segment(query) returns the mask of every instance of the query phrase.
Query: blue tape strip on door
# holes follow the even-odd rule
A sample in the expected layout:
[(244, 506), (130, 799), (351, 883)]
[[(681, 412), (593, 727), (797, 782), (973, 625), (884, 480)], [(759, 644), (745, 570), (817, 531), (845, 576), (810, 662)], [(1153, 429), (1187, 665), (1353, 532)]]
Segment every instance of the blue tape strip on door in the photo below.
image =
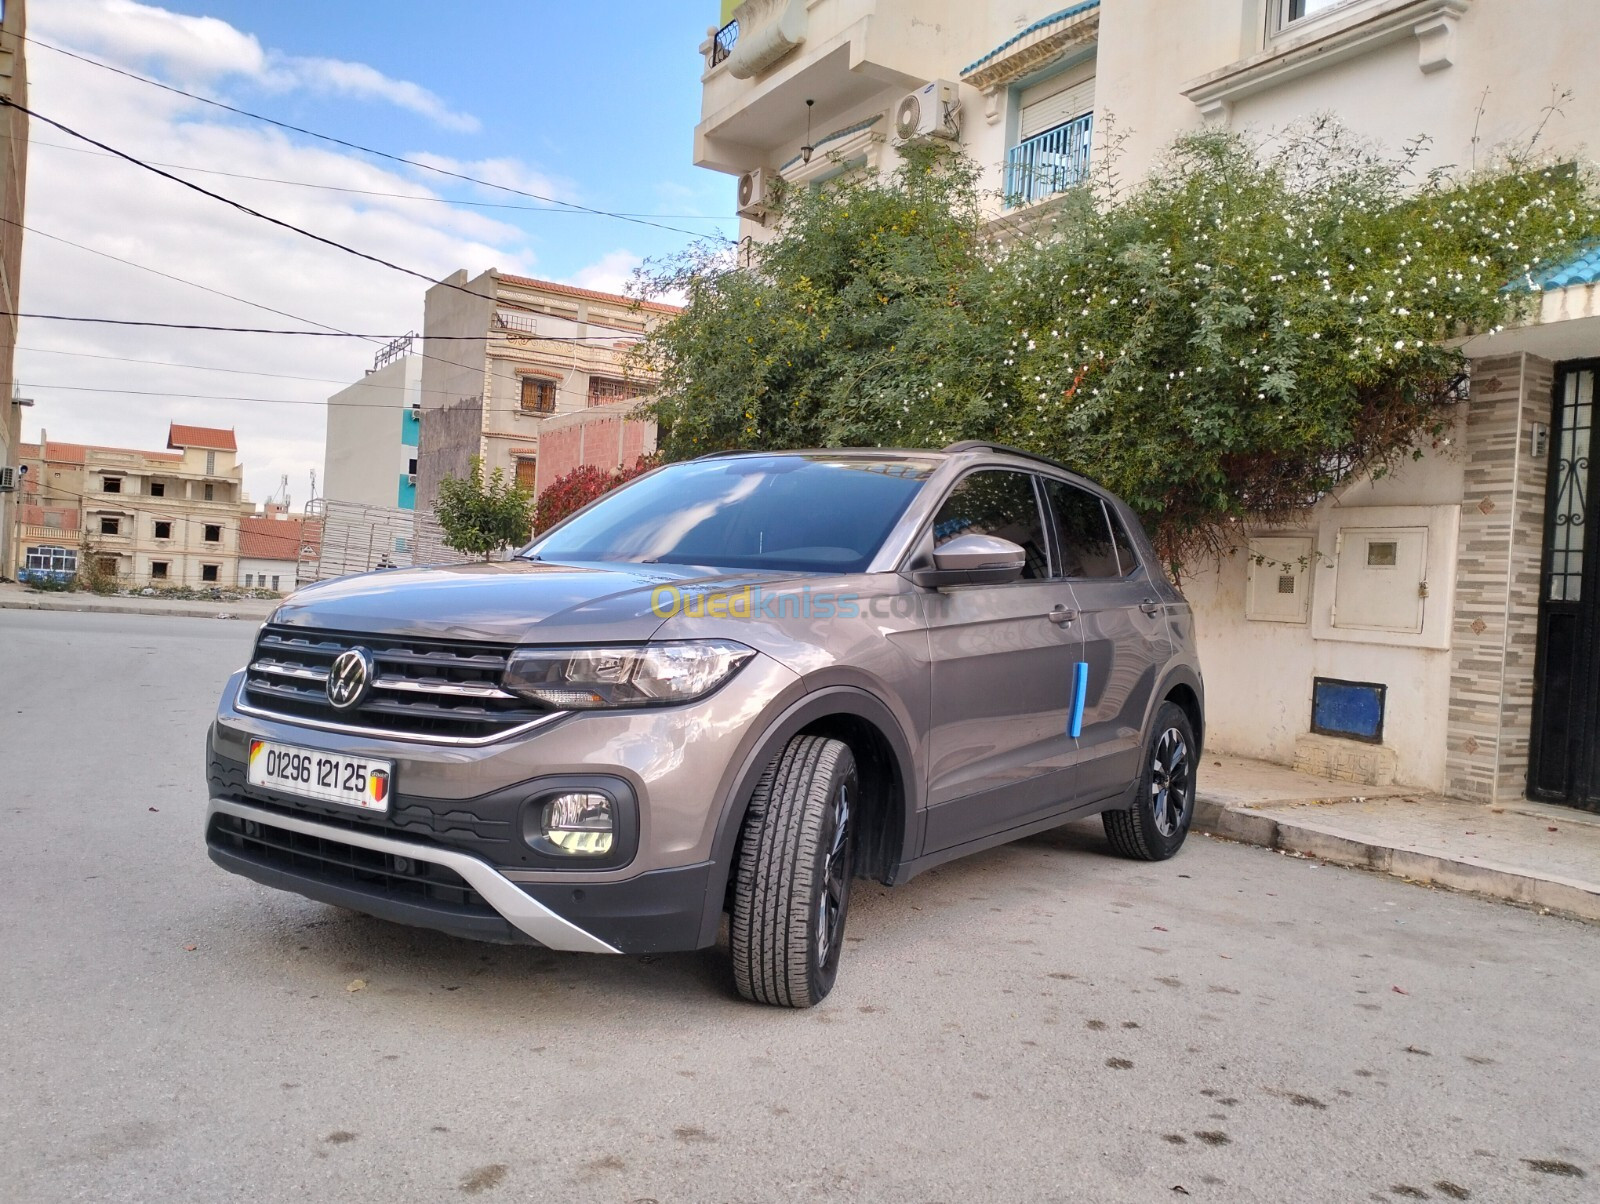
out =
[(1073, 694), (1068, 727), (1068, 735), (1074, 739), (1080, 739), (1086, 699), (1088, 676), (1088, 665), (1084, 662), (1077, 662), (1074, 667)]

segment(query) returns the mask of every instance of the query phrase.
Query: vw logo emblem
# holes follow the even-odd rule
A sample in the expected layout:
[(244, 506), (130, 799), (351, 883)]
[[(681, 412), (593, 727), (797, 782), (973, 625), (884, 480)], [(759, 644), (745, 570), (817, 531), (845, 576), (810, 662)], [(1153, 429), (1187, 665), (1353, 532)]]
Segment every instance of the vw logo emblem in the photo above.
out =
[(348, 710), (358, 705), (366, 698), (376, 674), (375, 664), (370, 652), (363, 647), (354, 647), (340, 654), (330, 668), (326, 683), (327, 699), (337, 710)]

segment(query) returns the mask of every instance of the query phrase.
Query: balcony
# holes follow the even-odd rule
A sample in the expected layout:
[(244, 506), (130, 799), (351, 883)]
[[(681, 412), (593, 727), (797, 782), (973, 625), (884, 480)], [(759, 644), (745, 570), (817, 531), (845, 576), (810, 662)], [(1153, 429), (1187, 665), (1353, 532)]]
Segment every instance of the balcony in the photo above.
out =
[(1085, 114), (1078, 118), (1022, 141), (1008, 152), (1005, 164), (1003, 190), (1006, 208), (1016, 209), (1038, 202), (1083, 182), (1088, 176), (1091, 152), (1093, 114)]
[(711, 37), (707, 68), (715, 67), (729, 58), (738, 39), (739, 33), (739, 24), (737, 20), (731, 20)]

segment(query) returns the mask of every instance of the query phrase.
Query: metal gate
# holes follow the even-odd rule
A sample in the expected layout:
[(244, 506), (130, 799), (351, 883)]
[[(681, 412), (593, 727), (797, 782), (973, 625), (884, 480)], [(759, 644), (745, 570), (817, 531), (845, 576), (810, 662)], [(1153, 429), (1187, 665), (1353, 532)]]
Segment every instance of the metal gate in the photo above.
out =
[(1600, 811), (1600, 571), (1596, 483), (1591, 452), (1598, 362), (1565, 364), (1557, 375), (1538, 634), (1535, 705), (1531, 738), (1528, 792), (1531, 797)]

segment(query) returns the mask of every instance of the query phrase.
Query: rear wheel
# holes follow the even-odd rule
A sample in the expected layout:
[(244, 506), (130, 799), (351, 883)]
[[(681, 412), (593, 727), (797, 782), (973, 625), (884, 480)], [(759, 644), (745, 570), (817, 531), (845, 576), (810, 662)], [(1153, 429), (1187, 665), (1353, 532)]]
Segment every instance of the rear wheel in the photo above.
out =
[(1185, 711), (1169, 701), (1158, 708), (1142, 760), (1142, 769), (1134, 804), (1130, 809), (1103, 812), (1102, 821), (1108, 840), (1119, 855), (1151, 861), (1167, 859), (1181, 848), (1192, 821), (1196, 782), (1196, 748), (1192, 725)]
[(854, 869), (854, 814), (859, 792), (859, 779), (851, 749), (839, 740), (803, 735), (792, 739), (764, 774), (753, 795), (740, 841), (731, 911), (731, 953), (738, 991), (752, 1001), (791, 1007), (811, 1007), (827, 995), (836, 980)]

